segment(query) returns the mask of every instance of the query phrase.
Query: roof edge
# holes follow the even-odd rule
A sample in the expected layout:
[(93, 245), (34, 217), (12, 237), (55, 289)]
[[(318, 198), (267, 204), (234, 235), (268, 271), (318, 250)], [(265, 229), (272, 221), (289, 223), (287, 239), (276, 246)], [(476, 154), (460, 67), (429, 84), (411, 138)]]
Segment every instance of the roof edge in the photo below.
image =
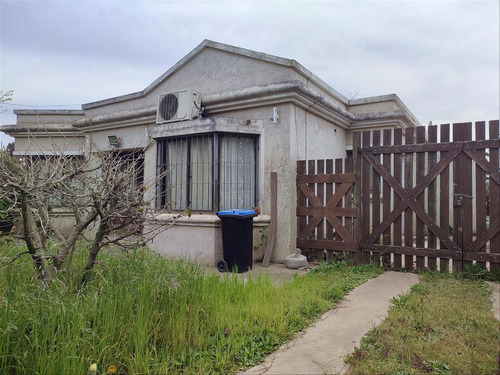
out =
[(82, 109), (89, 109), (101, 106), (138, 98), (145, 96), (171, 75), (177, 71), (200, 53), (207, 48), (211, 48), (272, 63), (288, 67), (296, 71), (310, 80), (339, 100), (344, 104), (348, 105), (349, 100), (317, 76), (295, 60), (281, 57), (265, 53), (226, 44), (206, 39), (154, 81), (142, 91), (83, 104)]
[(358, 105), (374, 103), (388, 101), (394, 101), (404, 111), (409, 120), (415, 124), (415, 126), (421, 126), (421, 124), (418, 120), (413, 114), (399, 97), (397, 94), (389, 94), (385, 95), (375, 96), (356, 99), (349, 100), (348, 108), (355, 105)]
[[(210, 112), (210, 107), (221, 103), (232, 104), (237, 101), (262, 98), (288, 92), (291, 93), (296, 92), (310, 99), (310, 106), (323, 106), (349, 121), (355, 120), (355, 116), (322, 94), (313, 90), (300, 81), (293, 80), (278, 83), (274, 83), (249, 87), (206, 96), (202, 96), (202, 105)], [(137, 109), (110, 114), (101, 115), (94, 117), (87, 117), (73, 121), (72, 125), (76, 128), (81, 129), (110, 122), (123, 121), (156, 115), (157, 109), (156, 105)], [(257, 101), (252, 105), (260, 105)]]
[(12, 112), (17, 115), (59, 115), (57, 114), (66, 115), (83, 115), (86, 113), (82, 110), (51, 110), (43, 109), (45, 110), (31, 109), (16, 109)]
[(80, 133), (77, 129), (71, 126), (40, 126), (18, 125), (4, 125), (0, 127), (0, 132), (3, 132), (9, 135), (19, 134), (26, 133), (45, 133), (53, 135), (55, 134), (70, 133)]

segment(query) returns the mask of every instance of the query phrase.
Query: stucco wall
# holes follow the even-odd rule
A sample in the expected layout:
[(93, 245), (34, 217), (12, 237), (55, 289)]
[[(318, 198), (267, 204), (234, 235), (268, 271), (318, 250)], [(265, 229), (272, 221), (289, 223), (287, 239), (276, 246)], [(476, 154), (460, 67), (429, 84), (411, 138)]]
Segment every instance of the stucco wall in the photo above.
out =
[[(178, 219), (166, 230), (158, 234), (148, 245), (152, 250), (169, 257), (179, 257), (197, 261), (208, 266), (215, 266), (217, 262), (223, 259), (223, 247), (221, 225), (221, 221), (215, 214), (206, 214), (202, 215), (194, 215), (190, 217), (182, 217)], [(261, 239), (262, 234), (260, 231), (268, 227), (269, 223), (270, 217), (266, 215), (260, 215), (253, 218), (253, 227), (252, 252), (254, 261), (262, 257), (263, 248), (266, 243), (262, 244)], [(163, 221), (167, 224), (172, 222), (174, 215), (170, 214), (161, 214), (156, 217), (156, 221)], [(152, 226), (151, 222), (147, 222), (145, 227)], [(237, 251), (237, 249), (226, 249), (230, 251)]]
[(38, 154), (48, 153), (56, 154), (60, 153), (67, 154), (82, 154), (84, 146), (84, 135), (77, 135), (73, 136), (69, 135), (65, 137), (58, 135), (47, 135), (43, 137), (38, 136), (34, 137), (16, 136), (15, 147), (15, 153), (21, 153), (28, 152), (31, 154)]
[[(229, 112), (207, 119), (159, 125), (153, 132), (155, 137), (172, 136), (196, 132), (219, 131), (259, 134), (258, 165), (258, 187), (259, 205), (262, 214), (269, 215), (270, 211), (270, 173), (274, 171), (278, 173), (278, 234), (273, 259), (282, 260), (294, 247), (294, 234), (290, 232), (290, 220), (295, 221), (295, 207), (293, 203), (295, 199), (295, 169), (290, 169), (291, 164), (296, 162), (291, 162), (290, 145), (290, 130), (293, 120), (290, 115), (292, 104), (277, 105), (279, 116), (278, 124), (272, 122), (273, 106), (266, 106)], [(146, 157), (147, 165), (153, 165), (156, 161), (156, 152), (151, 151)]]
[(369, 113), (386, 112), (401, 109), (400, 105), (393, 99), (389, 99), (393, 96), (388, 96), (391, 97), (385, 100), (370, 101), (369, 99), (363, 100), (362, 98), (352, 102), (358, 103), (349, 106), (349, 112), (354, 113), (352, 114)]
[[(18, 110), (14, 112), (17, 114), (17, 125), (28, 125), (33, 126), (40, 125), (45, 127), (51, 124), (62, 124), (70, 126), (72, 121), (85, 117), (82, 111), (45, 110), (37, 111), (39, 110)], [(79, 112), (77, 113), (70, 113), (72, 112)]]
[[(86, 133), (97, 150), (105, 151), (122, 150), (131, 150), (145, 147), (151, 139), (149, 135), (155, 123), (148, 125), (140, 125), (116, 128), (104, 129), (96, 130), (92, 131), (86, 130)], [(114, 135), (118, 137), (120, 145), (117, 149), (109, 144), (108, 136), (110, 136)]]
[(327, 121), (301, 108), (294, 106), (296, 126), (295, 134), (293, 134), (290, 142), (296, 144), (296, 160), (332, 159), (345, 157), (346, 135), (346, 130)]
[[(400, 127), (395, 123), (394, 122), (394, 126), (375, 127), (371, 127), (367, 129), (363, 129), (349, 130), (346, 131), (346, 143), (348, 146), (352, 146), (353, 142), (353, 135), (354, 131), (356, 131), (371, 130), (369, 131), (377, 130), (381, 131), (381, 138), (383, 135), (382, 133), (384, 129), (388, 129), (395, 130), (393, 129)], [(403, 131), (403, 140), (404, 138), (404, 129)]]
[[(255, 108), (224, 112), (223, 117), (218, 115), (208, 119), (158, 125), (153, 131), (153, 137), (174, 136), (199, 132), (216, 131), (224, 131), (259, 134), (259, 159), (258, 168), (259, 188), (259, 204), (262, 214), (270, 215), (270, 172), (278, 172), (278, 220), (277, 237), (273, 257), (273, 261), (282, 261), (286, 256), (295, 251), (296, 227), (296, 188), (295, 184), (296, 170), (296, 162), (300, 159), (307, 159), (344, 158), (346, 153), (345, 130), (292, 104), (282, 104), (276, 106), (279, 114), (279, 119), (277, 123), (272, 122), (273, 106), (263, 106)], [(156, 151), (150, 150), (146, 157), (146, 165), (150, 166), (156, 164)]]
[(204, 96), (249, 87), (293, 80), (302, 82), (321, 93), (345, 109), (345, 105), (312, 82), (307, 77), (288, 67), (274, 63), (211, 48), (207, 48), (185, 64), (182, 68), (171, 75), (145, 97), (109, 104), (94, 108), (86, 109), (86, 115), (90, 117), (105, 114), (130, 110), (131, 106), (135, 108), (142, 108), (157, 105), (159, 94), (180, 89), (190, 88), (200, 93)]

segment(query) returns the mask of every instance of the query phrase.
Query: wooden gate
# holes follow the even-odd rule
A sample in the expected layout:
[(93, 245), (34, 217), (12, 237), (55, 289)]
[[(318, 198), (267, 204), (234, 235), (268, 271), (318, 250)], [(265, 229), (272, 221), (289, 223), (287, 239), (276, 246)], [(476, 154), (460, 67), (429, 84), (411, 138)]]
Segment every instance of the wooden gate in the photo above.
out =
[(424, 268), (453, 272), (462, 270), (465, 265), (478, 264), (493, 271), (500, 271), (500, 222), (499, 121), (488, 122), (462, 123), (458, 124), (401, 129), (389, 129), (354, 133), (353, 159), (299, 161), (297, 165), (297, 246), (318, 259), (329, 258), (335, 252), (342, 252), (353, 260), (366, 262), (379, 255), (384, 263), (391, 264), (395, 269), (420, 270)]
[(354, 184), (359, 177), (352, 170), (352, 159), (321, 160), (298, 161), (296, 182), (298, 198), (297, 205), (297, 247), (307, 250), (308, 255), (320, 259), (329, 259), (334, 251), (347, 252), (357, 252), (357, 243), (354, 238), (354, 219), (357, 215), (358, 203), (354, 197)]
[[(429, 126), (427, 134), (424, 127), (406, 129), (404, 136), (401, 129), (367, 132), (363, 132), (361, 152), (362, 158), (362, 224), (363, 232), (360, 248), (362, 252), (381, 253), (388, 261), (391, 257), (394, 268), (421, 269), (458, 271), (474, 261), (485, 267), (500, 269), (500, 221), (499, 134), (498, 121), (490, 121), (489, 126), (489, 139), (485, 139), (485, 122), (475, 122), (475, 140), (472, 139), (472, 123), (454, 124), (450, 143), (450, 125)], [(438, 144), (438, 129), (440, 133)]]

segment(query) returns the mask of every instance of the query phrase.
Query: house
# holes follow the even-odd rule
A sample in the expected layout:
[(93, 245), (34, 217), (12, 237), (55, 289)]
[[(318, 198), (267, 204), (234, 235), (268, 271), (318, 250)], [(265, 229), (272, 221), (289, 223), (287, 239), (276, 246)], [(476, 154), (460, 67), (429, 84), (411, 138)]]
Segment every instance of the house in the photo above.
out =
[[(151, 248), (166, 255), (195, 257), (213, 266), (223, 256), (220, 223), (215, 211), (259, 206), (261, 214), (254, 219), (255, 239), (259, 230), (270, 223), (270, 172), (278, 172), (278, 228), (273, 260), (280, 261), (296, 249), (296, 161), (303, 159), (343, 158), (352, 148), (352, 133), (357, 130), (379, 128), (412, 127), (420, 124), (396, 94), (349, 100), (296, 61), (206, 40), (142, 91), (117, 97), (84, 104), (81, 110), (17, 110), (17, 124), (4, 126), (0, 129), (15, 138), (15, 153), (19, 155), (35, 154), (50, 155), (56, 149), (70, 155), (83, 155), (88, 152), (90, 144), (95, 144), (99, 149), (135, 153), (144, 158), (145, 175), (155, 176), (157, 165), (168, 164), (171, 172), (158, 184), (156, 192), (162, 197), (156, 201), (156, 209), (176, 211), (190, 208), (193, 216), (180, 219), (174, 227), (158, 236), (151, 244)], [(61, 211), (61, 226), (67, 219)], [(173, 213), (165, 213), (163, 217), (167, 220)], [(145, 194), (154, 194), (153, 188)]]

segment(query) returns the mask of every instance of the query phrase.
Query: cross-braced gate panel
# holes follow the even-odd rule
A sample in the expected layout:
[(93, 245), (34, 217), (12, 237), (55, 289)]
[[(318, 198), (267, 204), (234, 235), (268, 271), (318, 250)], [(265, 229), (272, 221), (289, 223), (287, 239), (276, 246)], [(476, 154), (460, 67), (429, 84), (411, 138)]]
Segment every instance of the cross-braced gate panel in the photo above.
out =
[[(474, 127), (475, 139), (472, 138), (472, 123), (454, 124), (450, 143), (450, 125), (429, 126), (427, 133), (424, 127), (406, 129), (405, 135), (401, 129), (368, 132), (363, 132), (361, 152), (362, 156), (362, 226), (363, 234), (360, 247), (363, 252), (384, 253), (387, 261), (393, 253), (392, 262), (396, 268), (419, 269), (426, 267), (432, 270), (461, 270), (463, 265), (475, 262), (485, 268), (500, 269), (500, 221), (499, 134), (498, 121), (490, 121), (488, 128), (484, 122), (476, 122)], [(486, 129), (490, 135), (486, 140)]]
[(334, 252), (356, 252), (356, 242), (353, 237), (353, 218), (357, 217), (357, 212), (353, 205), (353, 185), (356, 180), (356, 175), (352, 171), (352, 159), (338, 159), (330, 160), (307, 161), (298, 161), (297, 166), (297, 176), (296, 181), (298, 198), (297, 203), (297, 247), (307, 251), (309, 255), (314, 255), (319, 259), (323, 259), (325, 254), (329, 257)]

